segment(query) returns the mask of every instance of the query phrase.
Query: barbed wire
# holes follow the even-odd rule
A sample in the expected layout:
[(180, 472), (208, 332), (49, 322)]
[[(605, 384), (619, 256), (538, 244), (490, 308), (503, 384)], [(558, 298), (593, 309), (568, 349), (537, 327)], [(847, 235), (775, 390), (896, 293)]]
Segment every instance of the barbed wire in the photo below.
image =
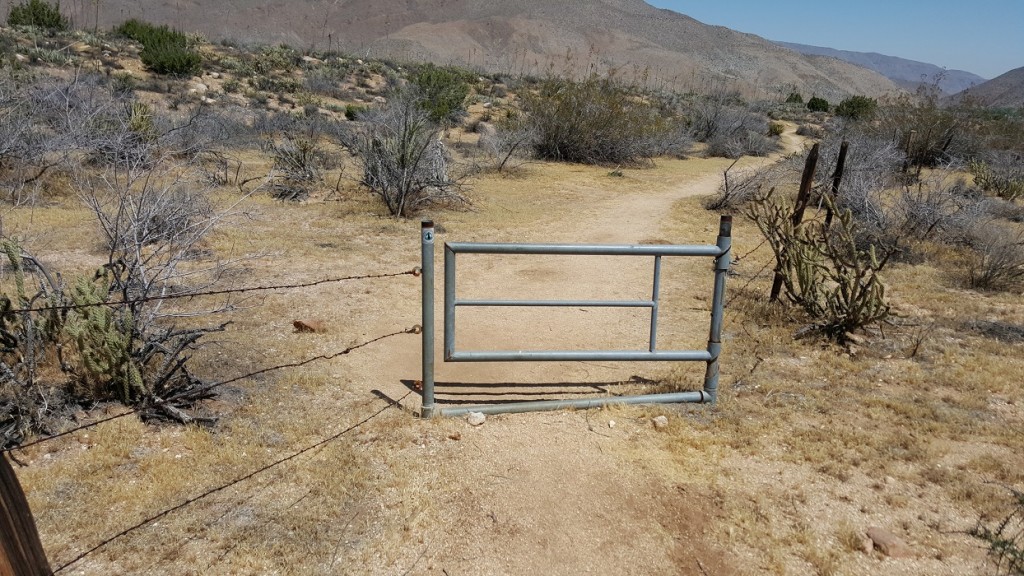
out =
[(346, 281), (389, 278), (407, 275), (419, 276), (420, 272), (419, 266), (411, 270), (400, 272), (329, 278), (301, 283), (232, 288), (194, 292), (185, 292), (148, 296), (130, 299), (107, 302), (71, 304), (10, 310), (8, 313), (33, 313), (75, 310), (103, 306), (114, 307), (156, 301), (243, 293), (304, 288)]
[(403, 334), (418, 334), (422, 330), (418, 324), (411, 328), (386, 334), (349, 347), (335, 353), (318, 355), (300, 361), (277, 365), (265, 368), (239, 376), (195, 388), (184, 390), (160, 401), (146, 404), (115, 415), (111, 416), (24, 444), (6, 448), (0, 450), (0, 454), (11, 452), (17, 450), (22, 450), (115, 420), (152, 409), (162, 404), (168, 405), (184, 396), (194, 396), (201, 395), (219, 387), (273, 371), (304, 366), (314, 362), (329, 360), (348, 354), (356, 350), (387, 338)]
[(366, 424), (390, 408), (398, 405), (413, 392), (411, 390), (397, 400), (388, 400), (388, 404), (360, 421), (332, 435), (226, 483), (207, 490), (180, 503), (147, 518), (107, 538), (53, 570), (55, 574), (64, 570), (80, 561), (86, 557), (118, 539), (123, 537), (156, 521), (190, 505), (254, 477), (264, 472), (338, 439), (352, 431)]

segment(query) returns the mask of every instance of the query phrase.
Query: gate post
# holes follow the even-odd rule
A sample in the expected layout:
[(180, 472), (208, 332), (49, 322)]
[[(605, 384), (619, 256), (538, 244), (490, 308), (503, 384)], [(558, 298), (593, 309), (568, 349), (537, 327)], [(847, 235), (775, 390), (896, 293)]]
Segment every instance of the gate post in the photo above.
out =
[(422, 395), (421, 418), (432, 418), (435, 406), (434, 395), (434, 243), (435, 234), (433, 221), (424, 219), (421, 223), (421, 241), (422, 255), (421, 259), (422, 281)]
[(731, 235), (732, 215), (722, 215), (720, 221), (720, 228), (716, 243), (722, 254), (715, 259), (714, 268), (715, 272), (713, 297), (711, 313), (711, 322), (708, 345), (708, 351), (712, 358), (707, 363), (703, 391), (707, 394), (709, 402), (713, 403), (717, 401), (719, 373), (719, 356), (721, 352), (721, 336), (724, 313), (724, 298), (726, 278), (730, 267), (731, 255)]

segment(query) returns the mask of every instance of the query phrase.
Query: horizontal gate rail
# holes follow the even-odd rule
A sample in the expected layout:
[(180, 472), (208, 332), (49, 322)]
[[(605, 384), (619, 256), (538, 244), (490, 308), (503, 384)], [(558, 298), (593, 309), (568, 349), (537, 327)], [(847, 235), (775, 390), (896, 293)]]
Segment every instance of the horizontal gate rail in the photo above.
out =
[[(731, 234), (731, 216), (722, 216), (716, 245), (609, 245), (478, 243), (457, 242), (444, 244), (444, 361), (452, 362), (593, 361), (699, 361), (707, 364), (703, 391), (579, 400), (553, 400), (441, 409), (442, 415), (455, 415), (473, 411), (491, 413), (557, 409), (572, 407), (592, 407), (612, 403), (713, 402), (717, 399), (718, 359), (720, 353), (725, 281), (730, 264)], [(475, 254), (611, 256), (648, 256), (654, 258), (652, 295), (650, 300), (538, 300), (458, 299), (456, 293), (456, 254)], [(536, 350), (456, 351), (455, 346), (456, 309), (462, 307), (553, 307), (646, 308), (651, 310), (648, 350), (586, 350), (578, 351)], [(661, 268), (661, 258), (666, 257), (714, 257), (714, 288), (707, 350), (656, 350), (656, 344)], [(422, 227), (423, 265), (423, 417), (431, 417), (435, 409), (433, 369), (434, 333), (433, 300), (434, 282), (433, 259), (433, 223), (425, 220)]]

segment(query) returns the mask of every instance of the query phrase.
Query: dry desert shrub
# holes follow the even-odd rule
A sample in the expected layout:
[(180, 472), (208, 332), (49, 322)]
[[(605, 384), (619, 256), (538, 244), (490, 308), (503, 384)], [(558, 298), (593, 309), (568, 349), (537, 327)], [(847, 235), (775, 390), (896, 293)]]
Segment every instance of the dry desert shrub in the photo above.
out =
[(969, 285), (977, 289), (997, 291), (1017, 291), (1024, 287), (1024, 235), (1020, 232), (1015, 233), (1005, 227), (989, 223), (985, 225), (979, 224), (971, 229), (969, 239), (970, 244), (976, 251), (975, 258), (968, 274)]
[(359, 117), (364, 127), (352, 134), (349, 145), (363, 161), (362, 183), (383, 200), (390, 213), (397, 217), (410, 217), (427, 206), (436, 204), (461, 205), (467, 202), (462, 193), (459, 179), (453, 176), (450, 169), (451, 159), (440, 137), (441, 126), (431, 118), (430, 111), (421, 106), (421, 97), (415, 90), (405, 90), (394, 95), (383, 108), (368, 111)]

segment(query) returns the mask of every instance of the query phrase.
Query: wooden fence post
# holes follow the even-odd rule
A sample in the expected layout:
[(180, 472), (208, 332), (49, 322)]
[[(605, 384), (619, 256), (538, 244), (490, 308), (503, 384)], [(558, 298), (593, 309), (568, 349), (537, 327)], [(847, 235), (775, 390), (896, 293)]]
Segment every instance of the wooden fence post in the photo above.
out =
[[(802, 221), (804, 213), (810, 199), (810, 192), (812, 187), (814, 175), (819, 155), (819, 144), (815, 142), (807, 158), (802, 178), (791, 221), (794, 228), (798, 227)], [(775, 273), (770, 295), (770, 301), (774, 302), (778, 300), (781, 290), (783, 282), (783, 278), (781, 272), (777, 269)]]
[(52, 576), (53, 573), (46, 558), (26, 497), (6, 456), (0, 454), (0, 576)]
[(848, 151), (849, 143), (844, 140), (841, 144), (836, 166), (833, 176), (831, 192), (833, 203), (830, 203), (826, 211), (826, 215), (824, 223), (826, 230), (830, 227), (833, 217), (834, 202), (838, 195), (845, 168), (845, 163)]

